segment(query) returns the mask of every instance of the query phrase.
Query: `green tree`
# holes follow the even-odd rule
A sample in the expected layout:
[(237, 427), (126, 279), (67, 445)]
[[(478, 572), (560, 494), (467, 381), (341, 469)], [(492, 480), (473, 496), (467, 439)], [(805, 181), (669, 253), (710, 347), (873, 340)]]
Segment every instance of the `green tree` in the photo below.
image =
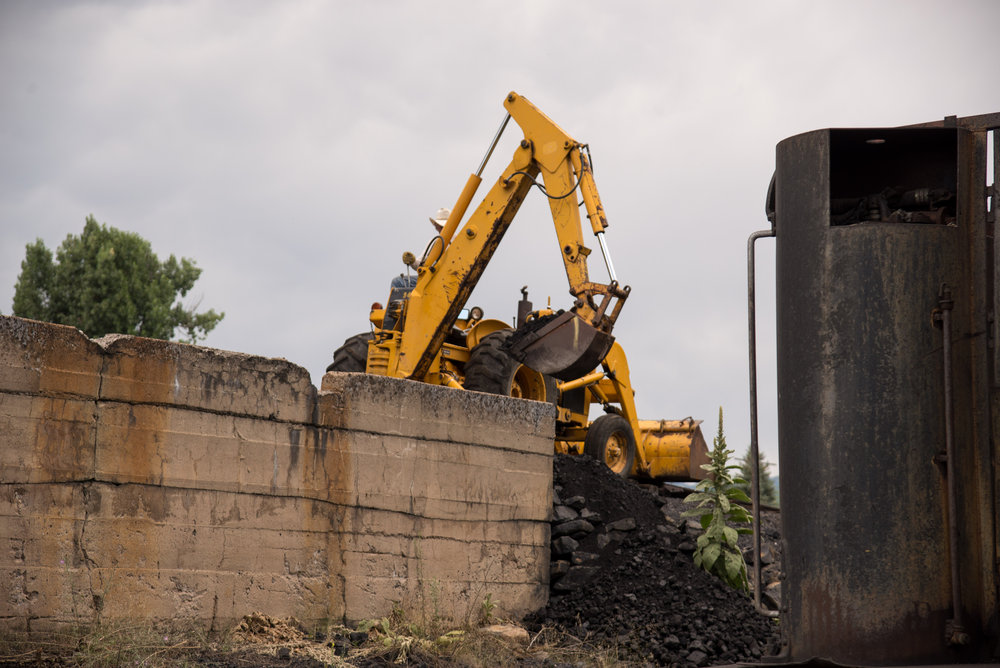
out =
[(696, 491), (685, 498), (685, 502), (698, 504), (694, 509), (686, 511), (683, 515), (698, 517), (704, 533), (698, 536), (693, 557), (695, 565), (717, 576), (734, 588), (744, 591), (749, 590), (746, 564), (738, 545), (738, 535), (753, 532), (748, 526), (751, 520), (749, 512), (739, 503), (750, 503), (749, 499), (740, 486), (746, 482), (730, 473), (740, 466), (728, 464), (732, 450), (727, 450), (723, 428), (723, 414), (720, 406), (718, 433), (714, 440), (709, 463), (701, 466), (710, 476), (696, 485)]
[(13, 312), (16, 316), (75, 326), (91, 337), (99, 337), (109, 333), (122, 333), (169, 340), (179, 327), (186, 335), (182, 340), (194, 344), (215, 327), (225, 315), (212, 310), (196, 313), (197, 304), (187, 308), (177, 301), (191, 290), (202, 270), (187, 258), (177, 259), (172, 255), (162, 263), (153, 252), (149, 243), (137, 234), (98, 223), (93, 216), (87, 216), (82, 235), (68, 235), (53, 255), (40, 238), (28, 245), (15, 288)]
[[(775, 506), (779, 505), (779, 498), (778, 491), (770, 471), (770, 463), (766, 461), (762, 452), (758, 451), (759, 472), (760, 502), (767, 505)], [(740, 473), (742, 478), (747, 481), (746, 485), (742, 486), (748, 497), (751, 493), (750, 482), (752, 478), (751, 463), (752, 453), (749, 445), (740, 465)]]

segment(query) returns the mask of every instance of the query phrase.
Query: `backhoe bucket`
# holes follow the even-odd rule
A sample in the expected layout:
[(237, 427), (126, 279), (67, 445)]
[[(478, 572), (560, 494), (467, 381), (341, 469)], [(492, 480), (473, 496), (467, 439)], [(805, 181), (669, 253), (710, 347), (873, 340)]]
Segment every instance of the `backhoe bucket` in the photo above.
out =
[(614, 337), (595, 328), (571, 311), (566, 311), (532, 328), (532, 322), (525, 328), (517, 331), (513, 337), (508, 351), (514, 359), (535, 370), (562, 380), (569, 380), (581, 377), (595, 369), (601, 362), (612, 346)]
[(686, 419), (684, 420), (639, 420), (640, 437), (649, 466), (648, 476), (654, 480), (669, 481), (695, 481), (705, 479), (708, 474), (701, 466), (709, 463), (709, 449), (700, 428), (701, 421)]

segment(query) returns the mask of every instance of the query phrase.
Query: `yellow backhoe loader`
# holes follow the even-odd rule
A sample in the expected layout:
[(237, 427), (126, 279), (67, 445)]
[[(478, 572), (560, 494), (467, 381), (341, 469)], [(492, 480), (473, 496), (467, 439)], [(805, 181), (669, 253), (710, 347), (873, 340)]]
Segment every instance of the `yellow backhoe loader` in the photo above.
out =
[[(476, 173), (471, 175), (457, 201), (420, 258), (404, 252), (403, 263), (416, 274), (394, 278), (386, 305), (374, 304), (369, 317), (373, 330), (349, 338), (336, 352), (328, 371), (358, 371), (554, 403), (558, 406), (556, 450), (592, 455), (620, 474), (653, 479), (691, 480), (703, 477), (700, 464), (707, 463), (707, 449), (698, 421), (639, 421), (636, 415), (626, 356), (610, 332), (631, 289), (619, 286), (603, 234), (608, 225), (593, 177), (587, 146), (577, 142), (523, 96), (511, 92), (503, 103), (508, 113)], [(524, 287), (515, 328), (503, 321), (485, 318), (481, 308), (463, 308), (531, 187), (538, 186), (548, 199), (573, 302), (567, 311), (533, 310)], [(482, 172), (511, 117), (525, 134), (506, 169), (463, 225), (462, 220), (480, 184)], [(590, 281), (580, 211), (581, 200), (605, 261), (610, 280), (607, 284)], [(602, 404), (607, 414), (591, 422), (588, 413), (593, 402)]]

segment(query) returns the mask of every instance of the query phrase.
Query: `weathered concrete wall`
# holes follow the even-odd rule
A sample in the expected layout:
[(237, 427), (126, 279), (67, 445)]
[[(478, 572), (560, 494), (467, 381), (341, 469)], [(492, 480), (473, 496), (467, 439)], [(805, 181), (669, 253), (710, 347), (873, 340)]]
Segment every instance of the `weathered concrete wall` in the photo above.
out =
[(400, 605), (409, 616), (461, 621), (475, 615), (487, 593), (505, 614), (520, 615), (545, 604), (548, 578), (548, 526), (554, 410), (548, 405), (358, 374), (327, 374), (318, 393), (305, 370), (289, 362), (122, 335), (90, 340), (72, 328), (0, 316), (0, 619), (8, 627), (29, 631), (110, 618), (184, 619), (219, 628), (252, 611), (313, 621), (380, 617)]

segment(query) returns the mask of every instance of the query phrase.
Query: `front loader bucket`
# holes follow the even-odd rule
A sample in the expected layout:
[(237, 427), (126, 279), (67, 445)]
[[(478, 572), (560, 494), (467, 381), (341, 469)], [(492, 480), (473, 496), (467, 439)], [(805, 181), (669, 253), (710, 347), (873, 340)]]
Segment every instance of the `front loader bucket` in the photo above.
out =
[(581, 377), (594, 370), (601, 362), (612, 346), (614, 337), (593, 327), (571, 311), (566, 311), (533, 327), (531, 323), (526, 327), (515, 332), (508, 350), (511, 356), (526, 366), (561, 380), (569, 380)]
[(683, 420), (640, 420), (639, 424), (641, 441), (649, 464), (649, 477), (655, 480), (670, 481), (697, 481), (706, 478), (708, 474), (700, 465), (709, 464), (709, 451), (700, 427), (701, 421), (687, 419)]

